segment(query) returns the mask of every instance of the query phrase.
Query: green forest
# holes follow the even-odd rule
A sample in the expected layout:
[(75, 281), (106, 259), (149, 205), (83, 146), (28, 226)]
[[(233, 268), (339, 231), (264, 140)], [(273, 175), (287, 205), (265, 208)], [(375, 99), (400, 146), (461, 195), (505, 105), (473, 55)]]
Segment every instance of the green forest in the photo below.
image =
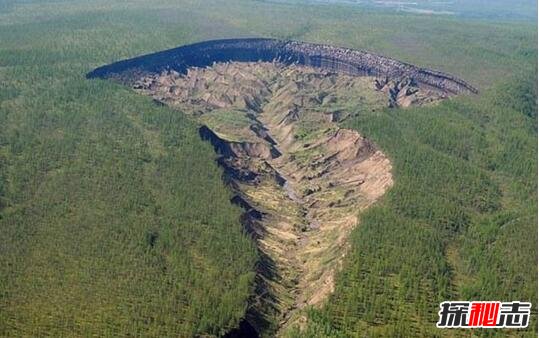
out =
[(518, 300), (532, 302), (532, 319), (527, 330), (473, 330), (474, 336), (537, 336), (537, 29), (536, 24), (373, 11), (344, 5), (300, 5), (244, 0), (61, 1), (8, 0), (0, 2), (0, 337), (56, 337), (123, 336), (168, 337), (221, 336), (238, 325), (248, 308), (253, 294), (258, 255), (254, 244), (240, 224), (241, 208), (230, 204), (231, 192), (224, 182), (212, 145), (199, 139), (197, 123), (182, 113), (159, 105), (121, 85), (102, 80), (87, 80), (84, 75), (93, 68), (122, 59), (213, 38), (259, 36), (315, 42), (368, 50), (411, 63), (455, 74), (479, 88), (479, 95), (456, 97), (433, 106), (359, 113), (342, 124), (372, 139), (392, 160), (395, 185), (376, 205), (361, 214), (333, 294), (323, 307), (309, 310), (305, 331), (290, 330), (291, 337), (470, 337), (470, 331), (436, 329), (438, 305), (443, 300)]
[[(444, 103), (434, 108), (419, 108), (358, 117), (350, 125), (368, 135), (388, 151), (395, 164), (396, 184), (382, 203), (362, 214), (360, 225), (353, 237), (353, 249), (344, 268), (336, 291), (324, 309), (311, 311), (312, 324), (309, 328), (310, 336), (377, 336), (428, 337), (445, 335), (433, 325), (438, 317), (431, 304), (450, 299), (536, 299), (537, 285), (536, 191), (537, 187), (536, 136), (537, 131), (536, 80), (520, 78), (487, 90), (479, 99), (474, 98)], [(503, 336), (506, 331), (476, 333)], [(531, 329), (528, 336), (536, 336)], [(505, 91), (504, 98), (498, 96)]]

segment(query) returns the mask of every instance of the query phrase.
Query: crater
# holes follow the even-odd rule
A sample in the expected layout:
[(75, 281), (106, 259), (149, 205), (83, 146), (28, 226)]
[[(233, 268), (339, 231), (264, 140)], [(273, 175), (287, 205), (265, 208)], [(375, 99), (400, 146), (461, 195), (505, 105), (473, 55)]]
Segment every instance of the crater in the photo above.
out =
[(371, 53), (324, 45), (266, 39), (236, 39), (204, 42), (119, 62), (93, 70), (87, 77), (110, 78), (130, 86), (139, 93), (150, 96), (157, 102), (171, 106), (195, 118), (201, 125), (200, 136), (211, 143), (219, 155), (218, 162), (225, 170), (226, 180), (236, 196), (231, 201), (245, 209), (241, 221), (257, 245), (259, 252), (255, 292), (244, 321), (228, 336), (279, 335), (292, 325), (304, 325), (306, 308), (321, 305), (333, 291), (335, 276), (347, 251), (349, 234), (358, 223), (358, 214), (377, 201), (393, 184), (391, 161), (373, 142), (353, 130), (341, 128), (341, 122), (357, 114), (395, 107), (430, 104), (456, 94), (477, 92), (473, 87), (461, 80), (440, 72), (424, 69)]

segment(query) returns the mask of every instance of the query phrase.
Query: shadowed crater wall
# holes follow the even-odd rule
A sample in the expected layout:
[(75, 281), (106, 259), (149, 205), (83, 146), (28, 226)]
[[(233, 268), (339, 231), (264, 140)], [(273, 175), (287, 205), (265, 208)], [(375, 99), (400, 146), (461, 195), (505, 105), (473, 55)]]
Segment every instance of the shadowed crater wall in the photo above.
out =
[(320, 68), (350, 75), (359, 75), (380, 77), (399, 78), (407, 77), (412, 79), (420, 85), (436, 88), (448, 94), (477, 93), (477, 89), (462, 80), (445, 73), (418, 67), (383, 56), (368, 52), (326, 45), (301, 42), (261, 38), (247, 38), (206, 41), (121, 61), (98, 68), (87, 74), (87, 78), (108, 78), (113, 77), (129, 82), (132, 73), (158, 73), (168, 70), (173, 70), (183, 74), (191, 67), (204, 67), (209, 66), (216, 62), (250, 62), (263, 61), (267, 62), (278, 61), (285, 64), (297, 64)]

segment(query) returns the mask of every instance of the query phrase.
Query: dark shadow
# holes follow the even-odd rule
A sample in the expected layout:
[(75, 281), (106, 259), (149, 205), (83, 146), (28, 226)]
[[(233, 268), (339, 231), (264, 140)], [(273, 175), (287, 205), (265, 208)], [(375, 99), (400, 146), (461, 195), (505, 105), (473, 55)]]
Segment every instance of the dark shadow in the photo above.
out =
[[(278, 282), (281, 277), (278, 272), (274, 261), (262, 251), (258, 249), (258, 260), (256, 266), (255, 289), (254, 293), (249, 300), (249, 306), (239, 327), (228, 332), (224, 337), (258, 337), (260, 332), (269, 333), (275, 331), (275, 318), (279, 316), (278, 300), (269, 286), (270, 282)], [(216, 162), (224, 169), (223, 177), (224, 181), (235, 193), (230, 202), (244, 209), (240, 219), (245, 231), (255, 242), (266, 235), (267, 231), (262, 223), (268, 215), (255, 207), (242, 192), (238, 183), (249, 184), (256, 184), (259, 174), (246, 169), (239, 169), (235, 166), (237, 158), (231, 148), (229, 143), (221, 139), (208, 127), (202, 126), (199, 130), (199, 134), (202, 139), (211, 143), (216, 153), (220, 155)], [(283, 179), (275, 176), (276, 182), (282, 184)]]
[(87, 74), (87, 78), (111, 78), (127, 84), (133, 84), (135, 80), (146, 74), (172, 70), (185, 74), (190, 67), (205, 67), (210, 66), (215, 62), (255, 62), (259, 61), (272, 62), (279, 62), (285, 64), (299, 64), (323, 69), (328, 71), (356, 76), (370, 76), (396, 78), (407, 77), (422, 85), (437, 89), (449, 94), (474, 93), (479, 91), (464, 81), (448, 74), (423, 68), (369, 52), (327, 45), (262, 38), (246, 38), (205, 41), (117, 62), (97, 68)]
[(244, 319), (240, 322), (239, 327), (232, 330), (225, 334), (222, 338), (256, 338), (260, 337), (258, 333), (254, 328), (248, 321)]

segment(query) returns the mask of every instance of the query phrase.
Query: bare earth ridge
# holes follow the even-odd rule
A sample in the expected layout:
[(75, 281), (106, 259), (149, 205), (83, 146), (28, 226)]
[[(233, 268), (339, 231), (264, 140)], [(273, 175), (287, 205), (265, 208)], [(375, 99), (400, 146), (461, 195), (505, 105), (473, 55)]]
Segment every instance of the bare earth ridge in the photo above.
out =
[(135, 83), (134, 88), (138, 91), (195, 116), (203, 126), (201, 135), (210, 140), (221, 155), (220, 163), (226, 168), (231, 186), (236, 194), (235, 201), (244, 207), (243, 223), (256, 240), (262, 259), (258, 268), (257, 298), (253, 300), (254, 307), (250, 314), (251, 324), (261, 330), (271, 322), (279, 322), (278, 330), (303, 320), (300, 310), (306, 306), (320, 304), (333, 291), (335, 274), (346, 252), (348, 236), (358, 221), (357, 213), (373, 204), (393, 184), (390, 161), (374, 144), (355, 131), (339, 128), (338, 123), (359, 109), (377, 109), (400, 102), (408, 105), (418, 101), (430, 101), (441, 97), (413, 86), (411, 82), (341, 75), (305, 66), (259, 62), (255, 63), (220, 63), (208, 68), (191, 68), (186, 75), (170, 72), (145, 76)]

